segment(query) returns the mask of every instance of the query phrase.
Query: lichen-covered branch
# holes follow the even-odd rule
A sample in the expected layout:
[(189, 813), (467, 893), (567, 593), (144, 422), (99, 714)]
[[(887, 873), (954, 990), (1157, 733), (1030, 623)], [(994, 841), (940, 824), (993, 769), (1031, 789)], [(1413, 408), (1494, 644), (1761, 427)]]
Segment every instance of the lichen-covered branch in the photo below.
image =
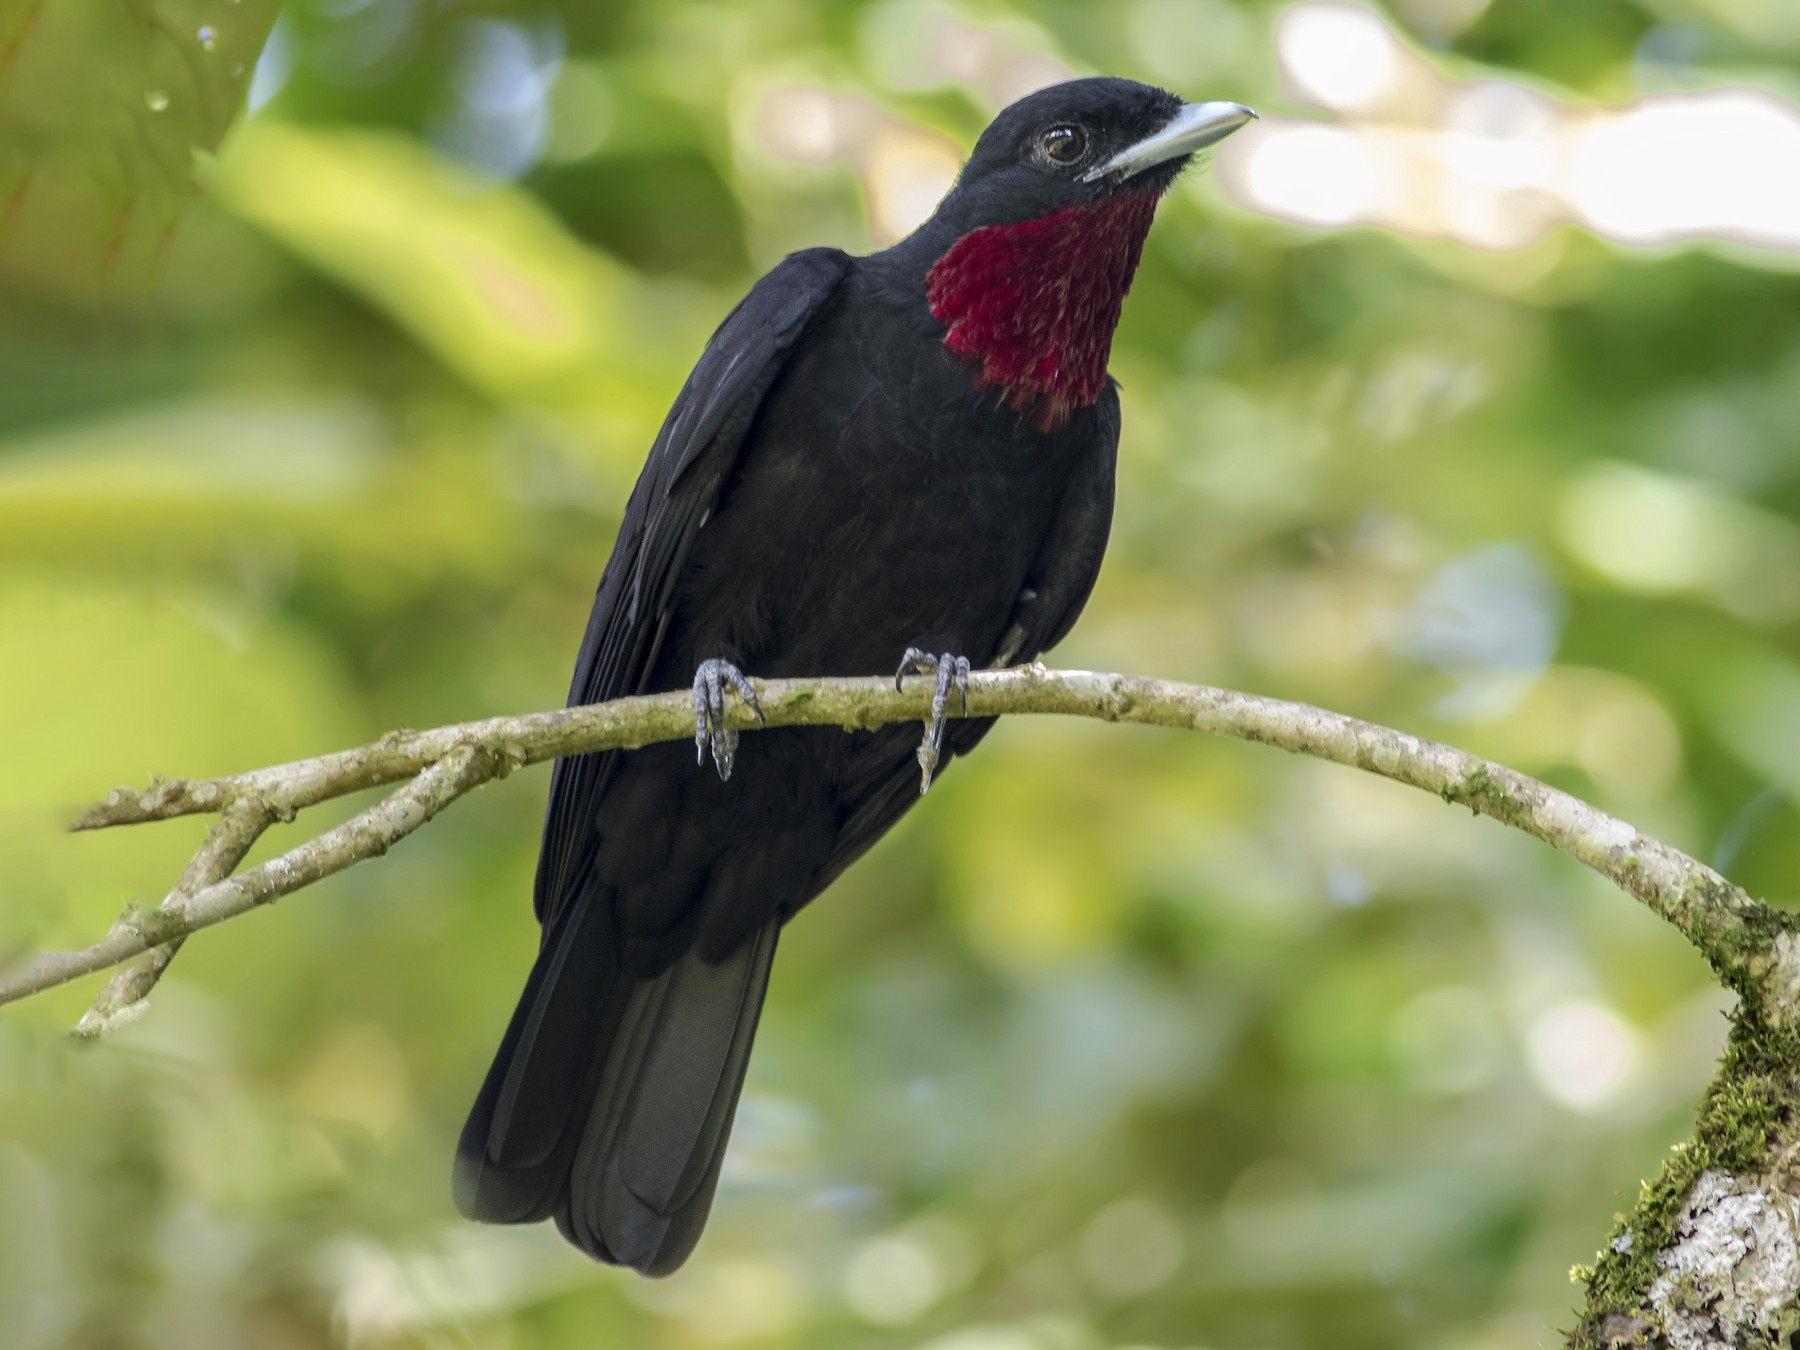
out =
[[(1589, 1301), (1570, 1343), (1581, 1348), (1776, 1346), (1800, 1323), (1800, 1248), (1791, 1196), (1800, 1192), (1800, 945), (1791, 922), (1693, 858), (1556, 788), (1453, 747), (1311, 706), (1203, 686), (1032, 666), (972, 675), (966, 715), (1058, 714), (1190, 730), (1253, 741), (1364, 770), (1422, 789), (1532, 835), (1605, 876), (1677, 927), (1740, 997), (1728, 1057), (1702, 1108), (1696, 1133), (1619, 1224), (1594, 1268), (1583, 1272)], [(0, 1004), (124, 963), (79, 1028), (92, 1035), (134, 1013), (185, 937), (387, 850), (464, 793), (519, 766), (575, 754), (685, 738), (693, 733), (692, 703), (684, 692), (387, 735), (371, 745), (224, 778), (160, 781), (143, 790), (117, 789), (75, 822), (83, 830), (219, 811), (223, 817), (166, 900), (155, 911), (127, 914), (102, 941), (79, 951), (41, 953), (0, 974)], [(868, 678), (754, 682), (766, 725), (866, 729), (925, 716), (930, 690)], [(344, 824), (240, 875), (230, 874), (267, 824), (327, 799), (398, 782), (406, 785)], [(758, 725), (748, 709), (733, 701), (727, 722), (742, 731)]]
[(1792, 1028), (1792, 1009), (1773, 1017), (1760, 993), (1745, 997), (1733, 1014), (1726, 1054), (1705, 1096), (1691, 1138), (1676, 1147), (1657, 1177), (1644, 1182), (1632, 1212), (1619, 1215), (1593, 1266), (1575, 1271), (1588, 1292), (1582, 1320), (1569, 1340), (1577, 1350), (1790, 1350), (1800, 1322), (1800, 1046)]

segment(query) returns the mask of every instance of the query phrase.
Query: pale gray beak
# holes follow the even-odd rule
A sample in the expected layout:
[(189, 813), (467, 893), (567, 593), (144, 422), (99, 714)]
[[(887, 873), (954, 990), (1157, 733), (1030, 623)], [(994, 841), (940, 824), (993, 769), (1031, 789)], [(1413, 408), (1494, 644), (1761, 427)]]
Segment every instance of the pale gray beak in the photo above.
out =
[(1081, 176), (1082, 182), (1092, 182), (1107, 177), (1124, 180), (1154, 166), (1214, 145), (1258, 116), (1251, 108), (1233, 102), (1208, 102), (1199, 104), (1184, 104), (1167, 125)]

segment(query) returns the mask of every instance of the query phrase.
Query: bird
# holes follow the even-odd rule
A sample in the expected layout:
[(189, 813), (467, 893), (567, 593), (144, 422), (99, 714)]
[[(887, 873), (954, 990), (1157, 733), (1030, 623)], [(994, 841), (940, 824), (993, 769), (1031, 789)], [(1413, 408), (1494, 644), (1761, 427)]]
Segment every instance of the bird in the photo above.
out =
[[(668, 413), (628, 502), (580, 644), (569, 705), (653, 692), (692, 691), (696, 725), (694, 760), (679, 742), (565, 757), (554, 766), (533, 893), (541, 945), (458, 1143), (451, 1191), (464, 1217), (494, 1223), (553, 1222), (592, 1259), (664, 1277), (693, 1253), (711, 1206), (782, 926), (894, 826), (943, 767), (981, 741), (993, 719), (947, 716), (974, 669), (1031, 661), (1070, 631), (1096, 580), (1111, 524), (1121, 399), (1107, 368), (1112, 338), (1159, 200), (1194, 156), (1256, 117), (1236, 102), (1187, 103), (1161, 87), (1099, 76), (1043, 87), (1003, 109), (984, 131), (933, 215), (901, 242), (864, 256), (815, 247), (786, 256), (720, 322)], [(932, 715), (921, 744), (909, 729), (765, 728), (743, 739), (724, 722), (729, 697), (760, 713), (749, 677), (924, 676), (933, 682)]]

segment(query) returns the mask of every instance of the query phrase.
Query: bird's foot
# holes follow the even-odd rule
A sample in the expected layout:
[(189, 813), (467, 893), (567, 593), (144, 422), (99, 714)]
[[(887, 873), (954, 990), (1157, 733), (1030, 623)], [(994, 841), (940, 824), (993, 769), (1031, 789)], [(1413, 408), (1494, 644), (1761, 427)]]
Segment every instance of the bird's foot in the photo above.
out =
[(908, 674), (935, 675), (936, 683), (924, 737), (916, 752), (921, 769), (921, 795), (928, 791), (941, 756), (950, 690), (954, 686), (960, 698), (962, 714), (967, 715), (970, 663), (968, 658), (949, 654), (935, 655), (915, 647), (908, 647), (895, 674), (895, 689), (900, 689), (903, 678)]
[(740, 733), (726, 725), (724, 692), (727, 685), (734, 689), (762, 724), (765, 720), (753, 688), (741, 670), (730, 662), (720, 659), (707, 659), (697, 667), (692, 688), (695, 725), (696, 763), (702, 763), (709, 746), (715, 767), (722, 781), (730, 780)]

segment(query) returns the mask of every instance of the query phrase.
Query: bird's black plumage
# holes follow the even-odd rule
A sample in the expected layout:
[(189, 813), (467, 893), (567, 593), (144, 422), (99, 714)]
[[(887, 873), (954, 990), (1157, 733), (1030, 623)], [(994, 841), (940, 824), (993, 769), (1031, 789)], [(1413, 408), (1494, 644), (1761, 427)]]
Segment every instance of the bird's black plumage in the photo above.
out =
[[(1047, 432), (976, 381), (927, 303), (927, 275), (973, 229), (1026, 221), (1125, 191), (1160, 191), (1180, 164), (1157, 169), (1160, 182), (1086, 183), (1041, 152), (1046, 128), (1076, 124), (1090, 141), (1087, 164), (1155, 131), (1180, 105), (1171, 95), (1124, 81), (1092, 79), (1039, 92), (999, 116), (931, 221), (893, 249), (860, 259), (826, 248), (793, 254), (764, 277), (718, 328), (669, 414), (631, 498), (601, 582), (575, 671), (571, 704), (689, 686), (700, 663), (723, 658), (760, 677), (890, 674), (907, 647), (966, 655), (976, 666), (1034, 658), (1069, 629), (1094, 583), (1110, 524), (1120, 405), (1113, 384)], [(534, 898), (543, 933), (540, 954), (461, 1138), (454, 1181), (459, 1209), (478, 1220), (513, 1222), (550, 1218), (592, 1257), (662, 1275), (691, 1252), (709, 1209), (780, 926), (880, 837), (918, 797), (915, 727), (872, 732), (781, 728), (745, 738), (734, 778), (723, 781), (679, 743), (561, 761), (554, 772)], [(991, 724), (971, 719), (948, 726), (945, 759), (971, 749)]]

